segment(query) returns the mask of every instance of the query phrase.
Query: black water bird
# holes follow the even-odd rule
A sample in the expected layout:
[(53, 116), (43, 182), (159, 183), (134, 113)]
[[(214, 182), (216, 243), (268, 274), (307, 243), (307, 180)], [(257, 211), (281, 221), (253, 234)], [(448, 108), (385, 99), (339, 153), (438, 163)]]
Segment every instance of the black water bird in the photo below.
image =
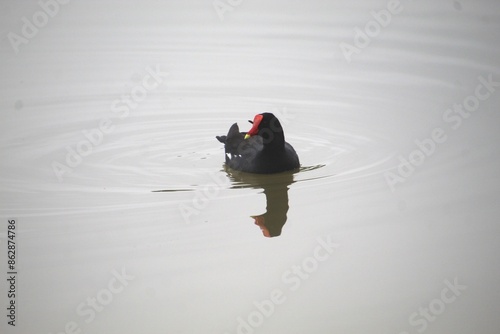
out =
[(297, 153), (291, 145), (285, 141), (284, 131), (278, 119), (271, 113), (263, 113), (255, 116), (254, 120), (249, 122), (253, 124), (252, 128), (246, 133), (240, 131), (236, 122), (230, 128), (227, 136), (215, 136), (219, 141), (225, 145), (226, 165), (235, 170), (251, 173), (264, 174), (269, 174), (276, 173), (298, 169), (300, 165), (299, 159)]

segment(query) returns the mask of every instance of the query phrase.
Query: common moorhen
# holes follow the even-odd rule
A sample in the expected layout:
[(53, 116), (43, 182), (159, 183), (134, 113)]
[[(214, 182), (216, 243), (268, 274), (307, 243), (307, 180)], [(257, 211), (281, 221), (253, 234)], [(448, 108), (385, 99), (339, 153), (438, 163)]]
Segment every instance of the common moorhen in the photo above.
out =
[(233, 169), (250, 173), (266, 174), (277, 173), (296, 169), (300, 167), (299, 159), (296, 152), (292, 146), (285, 141), (283, 129), (278, 119), (271, 113), (263, 113), (255, 116), (252, 127), (247, 133), (240, 132), (236, 122), (230, 128), (227, 136), (215, 136), (219, 141), (225, 145), (226, 165)]

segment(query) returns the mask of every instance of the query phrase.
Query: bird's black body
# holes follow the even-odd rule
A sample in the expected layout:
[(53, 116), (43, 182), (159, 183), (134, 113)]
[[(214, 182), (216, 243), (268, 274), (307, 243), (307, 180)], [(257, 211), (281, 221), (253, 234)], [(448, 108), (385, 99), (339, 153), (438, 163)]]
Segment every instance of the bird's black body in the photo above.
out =
[[(266, 174), (277, 173), (292, 170), (300, 167), (299, 159), (293, 147), (285, 141), (283, 129), (278, 119), (271, 113), (264, 113), (256, 116), (254, 120), (252, 129), (247, 133), (240, 132), (236, 123), (231, 126), (226, 136), (217, 136), (216, 138), (225, 145), (226, 163), (230, 168), (241, 171), (251, 173)], [(245, 136), (251, 136), (246, 139)]]

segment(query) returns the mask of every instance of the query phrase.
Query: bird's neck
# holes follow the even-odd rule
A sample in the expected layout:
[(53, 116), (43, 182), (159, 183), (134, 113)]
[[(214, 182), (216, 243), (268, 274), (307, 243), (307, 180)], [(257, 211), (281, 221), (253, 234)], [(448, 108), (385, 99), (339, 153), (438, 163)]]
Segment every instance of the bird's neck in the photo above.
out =
[(285, 146), (285, 140), (283, 132), (273, 132), (273, 137), (266, 142), (265, 138), (264, 141), (264, 150), (273, 151), (280, 151), (284, 150)]

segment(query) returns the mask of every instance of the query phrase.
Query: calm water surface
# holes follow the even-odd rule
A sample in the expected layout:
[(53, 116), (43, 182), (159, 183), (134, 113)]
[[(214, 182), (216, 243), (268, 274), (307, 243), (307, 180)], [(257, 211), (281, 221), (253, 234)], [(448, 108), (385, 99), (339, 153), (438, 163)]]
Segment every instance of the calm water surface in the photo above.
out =
[[(1, 279), (2, 333), (197, 333), (498, 333), (500, 225), (500, 152), (498, 148), (500, 117), (500, 3), (496, 1), (403, 1), (393, 9), (384, 1), (267, 1), (219, 2), (219, 14), (211, 1), (169, 1), (69, 2), (43, 18), (39, 2), (1, 3), (1, 143), (1, 271), (7, 272), (7, 219), (17, 219), (17, 327), (6, 324), (7, 280)], [(243, 132), (251, 127), (247, 120), (267, 110), (280, 118), (287, 139), (297, 150), (302, 164), (300, 171), (271, 176), (255, 176), (225, 170), (223, 146), (215, 139), (237, 121)], [(36, 33), (22, 26), (35, 15), (40, 22)], [(12, 32), (24, 40), (16, 44)]]

